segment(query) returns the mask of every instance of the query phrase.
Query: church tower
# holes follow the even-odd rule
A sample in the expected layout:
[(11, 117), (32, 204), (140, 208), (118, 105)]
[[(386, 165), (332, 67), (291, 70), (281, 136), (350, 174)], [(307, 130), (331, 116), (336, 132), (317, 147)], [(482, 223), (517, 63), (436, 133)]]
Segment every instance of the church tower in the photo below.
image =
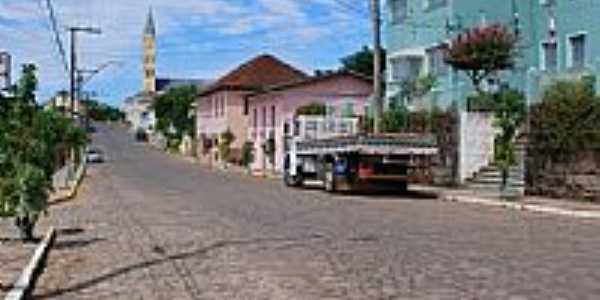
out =
[(143, 82), (144, 92), (151, 93), (156, 92), (156, 51), (155, 44), (156, 32), (155, 25), (151, 8), (148, 13), (147, 19), (144, 30), (143, 41)]

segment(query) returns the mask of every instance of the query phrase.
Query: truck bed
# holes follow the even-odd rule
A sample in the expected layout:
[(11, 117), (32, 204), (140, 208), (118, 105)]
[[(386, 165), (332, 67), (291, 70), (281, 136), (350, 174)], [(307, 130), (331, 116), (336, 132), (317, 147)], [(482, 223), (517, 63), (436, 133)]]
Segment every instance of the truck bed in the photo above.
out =
[(381, 135), (359, 135), (341, 136), (323, 139), (306, 140), (297, 142), (297, 151), (298, 155), (309, 155), (323, 153), (345, 153), (354, 152), (363, 154), (384, 155), (434, 155), (438, 153), (437, 145), (435, 136), (431, 135), (415, 134), (385, 134)]

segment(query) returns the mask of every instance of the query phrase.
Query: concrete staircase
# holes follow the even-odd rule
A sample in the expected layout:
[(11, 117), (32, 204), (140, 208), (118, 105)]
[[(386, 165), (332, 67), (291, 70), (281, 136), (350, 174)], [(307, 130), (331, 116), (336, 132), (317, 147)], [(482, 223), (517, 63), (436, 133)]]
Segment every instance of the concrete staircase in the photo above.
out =
[[(468, 188), (480, 195), (496, 197), (501, 196), (502, 176), (501, 170), (495, 164), (491, 164), (480, 169), (472, 178), (467, 180), (467, 184)], [(525, 148), (524, 144), (516, 144), (516, 154), (517, 164), (513, 165), (509, 170), (507, 195), (513, 197), (522, 197), (525, 193), (525, 170), (524, 166)]]

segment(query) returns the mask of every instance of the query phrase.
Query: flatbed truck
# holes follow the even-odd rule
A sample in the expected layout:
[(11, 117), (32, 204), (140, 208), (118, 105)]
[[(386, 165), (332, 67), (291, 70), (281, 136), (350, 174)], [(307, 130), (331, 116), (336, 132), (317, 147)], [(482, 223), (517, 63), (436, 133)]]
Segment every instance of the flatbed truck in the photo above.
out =
[(388, 134), (372, 135), (359, 133), (357, 118), (335, 118), (308, 116), (299, 116), (285, 123), (285, 154), (283, 170), (284, 183), (289, 186), (300, 187), (307, 181), (320, 181), (327, 192), (360, 191), (369, 189), (405, 191), (410, 183), (431, 183), (433, 178), (431, 169), (438, 151), (435, 136), (426, 134)]

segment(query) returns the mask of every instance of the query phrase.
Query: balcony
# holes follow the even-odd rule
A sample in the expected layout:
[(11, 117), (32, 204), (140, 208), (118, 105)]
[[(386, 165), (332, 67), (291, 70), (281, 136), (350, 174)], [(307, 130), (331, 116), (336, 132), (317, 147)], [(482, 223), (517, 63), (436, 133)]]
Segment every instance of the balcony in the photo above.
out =
[(275, 128), (271, 127), (250, 127), (248, 130), (248, 139), (252, 141), (263, 141), (268, 139), (269, 138), (275, 138)]

